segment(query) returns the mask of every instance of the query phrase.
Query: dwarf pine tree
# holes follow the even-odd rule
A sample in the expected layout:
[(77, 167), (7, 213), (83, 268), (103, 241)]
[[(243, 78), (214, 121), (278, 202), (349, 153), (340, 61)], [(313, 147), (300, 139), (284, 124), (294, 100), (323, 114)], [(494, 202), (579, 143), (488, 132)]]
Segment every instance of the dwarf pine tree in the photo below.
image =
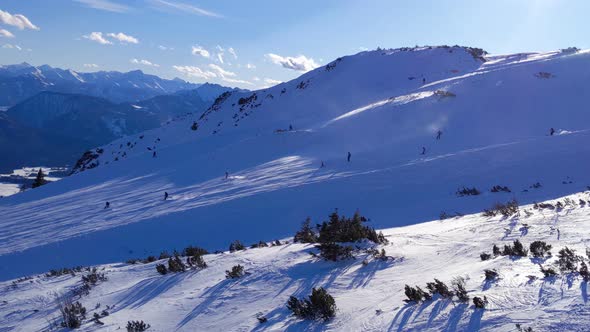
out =
[(40, 168), (34, 181), (32, 185), (32, 188), (36, 188), (46, 184), (48, 182), (45, 178), (45, 174), (43, 172), (41, 168)]

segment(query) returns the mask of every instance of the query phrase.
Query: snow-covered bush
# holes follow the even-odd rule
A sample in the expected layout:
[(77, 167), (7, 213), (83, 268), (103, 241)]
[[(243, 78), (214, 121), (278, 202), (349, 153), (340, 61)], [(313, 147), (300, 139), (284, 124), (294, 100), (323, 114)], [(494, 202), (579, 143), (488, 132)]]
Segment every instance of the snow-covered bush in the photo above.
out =
[(366, 239), (379, 244), (387, 243), (387, 241), (382, 233), (378, 233), (371, 227), (362, 224), (368, 220), (365, 217), (361, 216), (357, 210), (351, 219), (344, 216), (339, 216), (336, 210), (329, 216), (329, 221), (325, 221), (320, 225), (319, 230), (318, 243), (351, 242), (355, 242)]
[(345, 259), (353, 258), (352, 252), (353, 248), (350, 246), (345, 246), (332, 242), (328, 243), (322, 243), (316, 246), (320, 251), (320, 256), (327, 260), (333, 261), (337, 261)]
[(336, 310), (337, 308), (334, 299), (324, 288), (320, 287), (318, 288), (312, 288), (312, 294), (306, 299), (299, 299), (293, 296), (292, 295), (287, 303), (287, 308), (292, 311), (295, 316), (304, 319), (319, 319), (328, 320), (335, 316)]
[(455, 295), (454, 294), (448, 287), (445, 283), (437, 279), (434, 279), (434, 282), (428, 282), (426, 286), (432, 296), (433, 295), (437, 294), (439, 295), (443, 298), (451, 298)]
[(477, 188), (473, 187), (474, 188), (462, 187), (464, 188), (459, 188), (456, 193), (457, 196), (460, 197), (467, 196), (471, 196), (480, 195), (481, 193)]
[(126, 325), (127, 332), (142, 332), (148, 330), (151, 326), (148, 324), (142, 321), (128, 321), (127, 326)]
[(174, 256), (176, 257), (170, 258), (169, 257), (168, 264), (168, 270), (171, 272), (184, 272), (186, 268), (185, 264), (182, 261), (178, 255)]
[(431, 298), (430, 294), (422, 290), (419, 286), (414, 287), (408, 286), (410, 285), (405, 285), (405, 294), (407, 298), (407, 299), (403, 301), (408, 302), (406, 303), (413, 302), (418, 303), (426, 300), (430, 300)]
[(246, 248), (239, 240), (236, 240), (232, 242), (229, 247), (229, 251), (232, 252), (243, 250), (247, 249)]
[(535, 241), (530, 244), (530, 251), (533, 256), (534, 257), (539, 258), (543, 258), (547, 256), (551, 256), (551, 252), (550, 251), (552, 247), (552, 246), (548, 244), (543, 241)]
[(538, 266), (540, 266), (540, 270), (543, 274), (545, 278), (548, 278), (553, 277), (557, 275), (557, 273), (553, 268), (549, 267), (550, 268), (545, 268), (541, 265)]
[(198, 247), (190, 246), (185, 248), (184, 248), (181, 253), (182, 256), (195, 256), (199, 255), (200, 256), (205, 255), (209, 253), (206, 249)]
[(511, 191), (507, 186), (495, 185), (489, 190), (494, 193), (502, 192), (506, 192), (510, 193)]
[(501, 255), (508, 256), (524, 257), (528, 256), (528, 250), (524, 248), (524, 246), (518, 239), (514, 241), (512, 246), (508, 245), (505, 245), (503, 251), (502, 249)]
[(267, 243), (263, 241), (259, 241), (258, 243), (255, 243), (250, 246), (250, 248), (259, 248), (268, 247), (268, 244)]
[(558, 259), (556, 263), (562, 273), (566, 273), (575, 272), (577, 269), (577, 264), (580, 259), (575, 253), (575, 250), (565, 247), (559, 251), (558, 256), (557, 254)]
[(311, 218), (308, 217), (303, 223), (301, 229), (297, 231), (294, 237), (294, 242), (305, 243), (315, 243), (318, 241), (318, 237), (310, 225), (311, 223)]
[(231, 270), (226, 270), (226, 279), (234, 279), (242, 277), (245, 274), (244, 267), (238, 264), (238, 265), (233, 266)]
[(491, 209), (484, 209), (483, 216), (489, 217), (493, 217), (500, 214), (505, 217), (509, 217), (513, 215), (518, 215), (519, 209), (518, 202), (514, 199), (504, 204), (500, 203), (496, 203)]
[(465, 279), (462, 277), (454, 277), (451, 283), (455, 296), (462, 302), (467, 302), (469, 299), (465, 285)]
[(60, 326), (66, 328), (79, 328), (86, 317), (86, 308), (78, 301), (74, 302), (72, 296), (58, 296), (56, 299), (59, 312), (61, 316), (61, 321)]
[(479, 297), (474, 297), (473, 299), (473, 303), (475, 307), (476, 308), (480, 309), (484, 309), (485, 307), (488, 302), (486, 297), (484, 295), (483, 299)]
[(580, 264), (579, 273), (583, 280), (587, 282), (588, 281), (590, 280), (590, 273), (587, 265), (583, 260)]
[(481, 253), (480, 256), (481, 260), (484, 261), (488, 260), (492, 258), (492, 255), (488, 254), (490, 253)]
[(195, 256), (191, 256), (187, 257), (187, 265), (193, 267), (193, 266), (199, 269), (207, 268), (207, 265), (203, 258), (203, 256), (198, 254), (193, 255)]
[(489, 281), (493, 281), (497, 279), (498, 277), (498, 272), (495, 270), (489, 269), (485, 269), (484, 272), (485, 280)]
[(163, 275), (167, 274), (168, 271), (165, 265), (163, 264), (157, 264), (156, 267), (157, 272)]

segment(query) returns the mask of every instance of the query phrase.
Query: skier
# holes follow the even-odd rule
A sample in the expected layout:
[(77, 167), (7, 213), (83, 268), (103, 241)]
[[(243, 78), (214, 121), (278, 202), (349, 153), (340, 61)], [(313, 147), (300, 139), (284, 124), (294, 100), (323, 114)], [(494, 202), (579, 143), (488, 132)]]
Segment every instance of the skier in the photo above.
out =
[(289, 125), (289, 131), (292, 131), (293, 130), (293, 126), (291, 125)]
[(351, 157), (351, 153), (349, 151), (347, 157), (347, 162), (350, 162)]
[(426, 80), (424, 77), (422, 80), (423, 86), (425, 84)]
[(156, 151), (154, 151), (153, 154), (153, 158), (156, 158)]
[(440, 140), (442, 133), (442, 131), (440, 130), (438, 130), (436, 138), (438, 140)]
[(225, 175), (225, 179), (228, 179), (229, 175), (229, 174), (226, 170)]
[(169, 195), (166, 191), (164, 194), (164, 200), (168, 200), (166, 199), (170, 196)]
[(553, 136), (555, 132), (555, 130), (556, 129), (552, 128), (550, 130), (550, 136)]
[(422, 151), (421, 155), (425, 155), (426, 149), (425, 147), (422, 147)]
[(321, 160), (321, 164), (320, 168), (324, 168), (325, 166), (324, 162), (322, 161)]
[(110, 207), (110, 202), (107, 201), (105, 204), (104, 210), (105, 209), (106, 209)]

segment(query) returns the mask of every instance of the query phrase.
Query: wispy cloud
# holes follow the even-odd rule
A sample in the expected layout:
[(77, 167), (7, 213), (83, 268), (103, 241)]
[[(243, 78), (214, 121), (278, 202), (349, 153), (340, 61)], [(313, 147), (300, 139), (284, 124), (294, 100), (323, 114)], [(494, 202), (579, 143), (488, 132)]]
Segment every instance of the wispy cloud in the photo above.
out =
[(112, 44), (112, 42), (104, 38), (102, 32), (92, 32), (88, 35), (83, 35), (82, 37), (86, 39), (97, 42), (104, 45), (111, 44)]
[(285, 68), (294, 70), (298, 71), (307, 72), (320, 66), (311, 58), (301, 55), (294, 57), (285, 57), (271, 53), (270, 53), (265, 55), (270, 61), (276, 64), (280, 65)]
[(209, 68), (211, 68), (217, 75), (222, 81), (235, 84), (254, 85), (251, 82), (235, 78), (237, 77), (236, 73), (228, 71), (219, 66), (215, 64), (209, 64)]
[(197, 46), (192, 46), (192, 51), (190, 52), (194, 55), (198, 55), (208, 58), (210, 57), (210, 53), (207, 50), (200, 46), (196, 45)]
[(267, 84), (271, 86), (276, 85), (284, 82), (277, 80), (275, 80), (270, 78), (266, 78), (265, 77), (264, 82)]
[(176, 65), (172, 67), (179, 72), (183, 74), (188, 76), (206, 79), (216, 78), (218, 76), (214, 72), (203, 70), (201, 68), (194, 66), (176, 66)]
[(112, 12), (120, 13), (124, 13), (130, 11), (130, 7), (108, 0), (73, 0), (76, 2), (81, 3), (91, 8)]
[(134, 58), (130, 60), (131, 63), (136, 64), (144, 65), (147, 66), (157, 67), (161, 66), (157, 64), (144, 59), (138, 59)]
[(15, 49), (19, 51), (23, 50), (22, 49), (19, 45), (11, 44), (5, 44), (1, 47), (7, 49)]
[(117, 33), (109, 33), (107, 36), (117, 40), (122, 43), (127, 43), (138, 44), (139, 42), (139, 40), (133, 36), (127, 35), (121, 32)]
[(163, 51), (170, 51), (174, 50), (174, 48), (165, 46), (163, 45), (159, 45), (158, 48)]
[(86, 69), (87, 68), (95, 69), (99, 67), (97, 64), (85, 64), (83, 65)]
[(197, 7), (193, 5), (179, 2), (175, 1), (165, 0), (150, 0), (154, 7), (160, 9), (166, 9), (178, 11), (197, 15), (218, 18), (224, 17), (223, 16), (213, 12)]
[(228, 49), (228, 53), (230, 53), (234, 58), (235, 59), (239, 58), (238, 57), (237, 54), (233, 48), (231, 47), (229, 48)]
[(214, 64), (210, 64), (209, 67), (219, 74), (222, 77), (233, 77), (237, 75), (233, 72), (227, 71), (223, 69), (223, 68), (219, 66)]
[(246, 68), (249, 69), (254, 69), (257, 67), (253, 64), (248, 63), (247, 65), (246, 63)]
[(133, 36), (127, 35), (121, 32), (117, 33), (112, 33), (104, 34), (101, 32), (91, 32), (90, 34), (81, 36), (84, 38), (100, 43), (100, 44), (107, 45), (113, 44), (113, 42), (107, 38), (114, 40), (118, 40), (120, 43), (125, 44), (130, 43), (134, 44), (138, 44), (139, 40)]
[(16, 27), (21, 30), (27, 29), (36, 30), (41, 30), (37, 26), (32, 23), (27, 17), (21, 14), (11, 14), (8, 12), (0, 10), (0, 23)]
[(0, 37), (12, 38), (16, 37), (9, 31), (4, 29), (0, 29)]

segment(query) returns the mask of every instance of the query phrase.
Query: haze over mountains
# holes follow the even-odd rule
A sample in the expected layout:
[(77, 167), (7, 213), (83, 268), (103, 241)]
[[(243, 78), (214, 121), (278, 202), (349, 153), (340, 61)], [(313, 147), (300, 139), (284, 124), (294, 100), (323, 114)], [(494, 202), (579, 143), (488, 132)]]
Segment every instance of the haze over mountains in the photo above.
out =
[(35, 67), (25, 63), (18, 65), (0, 66), (0, 105), (6, 105), (6, 112), (0, 112), (0, 154), (5, 156), (0, 171), (8, 171), (18, 167), (39, 165), (54, 166), (72, 165), (87, 149), (104, 144), (118, 138), (154, 128), (181, 116), (206, 109), (217, 95), (232, 89), (213, 84), (192, 84), (179, 79), (168, 80), (136, 71), (127, 73), (111, 72), (81, 73), (47, 66)]

